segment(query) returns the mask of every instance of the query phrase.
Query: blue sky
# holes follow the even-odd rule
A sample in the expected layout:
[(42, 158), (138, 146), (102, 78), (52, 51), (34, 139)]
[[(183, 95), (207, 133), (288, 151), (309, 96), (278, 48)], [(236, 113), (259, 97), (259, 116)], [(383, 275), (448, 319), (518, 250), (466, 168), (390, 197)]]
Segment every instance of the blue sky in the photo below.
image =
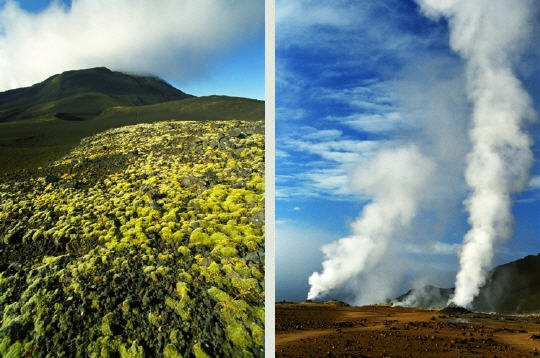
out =
[(87, 0), (72, 1), (68, 0), (0, 0), (0, 71), (4, 74), (0, 80), (0, 91), (34, 84), (54, 74), (67, 70), (100, 66), (105, 66), (115, 70), (157, 75), (185, 92), (199, 96), (215, 94), (265, 99), (264, 0), (250, 1), (223, 2), (215, 0), (191, 1), (160, 1), (122, 0), (111, 2)]
[[(463, 237), (469, 228), (464, 201), (470, 191), (465, 181), (466, 156), (472, 147), (467, 135), (471, 125), (472, 104), (467, 95), (466, 61), (449, 47), (449, 23), (442, 17), (431, 19), (423, 15), (414, 1), (404, 0), (361, 1), (277, 0), (276, 9), (276, 300), (304, 300), (310, 288), (307, 280), (313, 272), (321, 272), (324, 256), (320, 247), (350, 235), (366, 207), (374, 201), (387, 199), (381, 185), (401, 186), (400, 177), (412, 181), (429, 172), (420, 184), (407, 187), (415, 206), (410, 218), (392, 234), (384, 250), (374, 252), (378, 262), (369, 270), (355, 276), (327, 294), (326, 298), (339, 298), (355, 303), (370, 303), (384, 297), (395, 297), (414, 285), (431, 284), (452, 288), (459, 265), (457, 254)], [(538, 215), (540, 207), (540, 145), (536, 144), (531, 148), (535, 155), (529, 186), (521, 193), (513, 195), (514, 233), (511, 239), (496, 247), (493, 265), (540, 252), (540, 228)], [(540, 52), (537, 47), (540, 32), (537, 13), (530, 22), (531, 32), (518, 58), (513, 61), (513, 70), (532, 99), (534, 110), (540, 114)], [(412, 147), (413, 156), (404, 155), (403, 163), (383, 162), (381, 154)], [(540, 131), (535, 123), (525, 127), (536, 143), (540, 142)], [(372, 163), (382, 163), (390, 167), (381, 169)], [(527, 2), (540, 8), (537, 0)]]

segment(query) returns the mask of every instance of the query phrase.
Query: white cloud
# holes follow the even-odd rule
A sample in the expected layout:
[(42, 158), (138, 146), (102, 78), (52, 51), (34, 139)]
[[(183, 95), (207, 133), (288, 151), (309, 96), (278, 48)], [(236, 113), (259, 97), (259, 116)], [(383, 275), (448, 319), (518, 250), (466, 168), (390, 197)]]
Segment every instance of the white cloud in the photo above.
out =
[(124, 71), (153, 73), (175, 81), (195, 78), (208, 71), (209, 66), (216, 57), (256, 34), (264, 28), (264, 1), (242, 0), (231, 1), (205, 0), (188, 0), (182, 1), (160, 0), (151, 1), (139, 0), (74, 0), (68, 10), (55, 1), (40, 14), (32, 14), (20, 9), (15, 1), (7, 0), (0, 10), (0, 91), (33, 84), (51, 75), (70, 69), (104, 66)]
[(345, 124), (359, 132), (380, 133), (388, 133), (408, 126), (398, 111), (396, 104), (396, 98), (391, 93), (392, 89), (392, 84), (374, 80), (366, 80), (362, 85), (351, 88), (337, 89), (322, 88), (318, 90), (323, 99), (332, 100), (345, 105), (350, 108), (353, 113), (349, 115), (341, 116), (330, 115), (325, 119), (338, 122)]
[(305, 136), (305, 138), (312, 140), (331, 140), (338, 139), (342, 136), (343, 132), (341, 130), (333, 129), (327, 129), (325, 130), (321, 130), (310, 133), (309, 133)]
[[(326, 4), (319, 4), (313, 7), (313, 2), (309, 3), (302, 1), (281, 1), (277, 0), (278, 5), (276, 8), (276, 23), (279, 25), (293, 21), (299, 26), (304, 27), (315, 25), (326, 25), (341, 26), (349, 22), (350, 15), (342, 9)], [(298, 16), (300, 13), (306, 16)]]
[(298, 0), (277, 0), (275, 17), (277, 32), (276, 40), (280, 42), (280, 46), (284, 47), (286, 43), (292, 44), (298, 42), (306, 43), (307, 42), (317, 41), (317, 39), (310, 36), (310, 28), (314, 26), (331, 26), (335, 28), (345, 27), (353, 23), (357, 20), (359, 15), (356, 10), (356, 6), (352, 5), (340, 6), (334, 3), (330, 5), (326, 2)]
[(318, 155), (324, 159), (341, 164), (352, 164), (360, 162), (362, 158), (368, 155), (381, 146), (381, 143), (377, 141), (367, 141), (347, 139), (323, 141), (311, 141), (298, 139), (290, 142), (296, 149)]
[(380, 113), (368, 114), (356, 113), (345, 117), (329, 116), (328, 120), (338, 121), (345, 124), (354, 129), (360, 132), (383, 133), (391, 132), (407, 126), (407, 124), (399, 113), (394, 111), (386, 113)]
[(283, 150), (275, 150), (275, 158), (282, 159), (290, 157), (290, 154), (287, 152)]
[[(341, 130), (333, 129), (324, 129), (318, 130), (312, 127), (303, 126), (297, 128), (295, 132), (282, 135), (278, 138), (280, 159), (276, 176), (276, 197), (281, 198), (308, 197), (314, 197), (318, 196), (344, 200), (356, 200), (349, 184), (350, 173), (356, 166), (388, 143), (383, 141), (376, 141), (353, 139), (346, 137)], [(298, 161), (298, 155), (305, 155), (311, 159), (305, 161)]]
[(352, 67), (353, 62), (366, 61), (350, 54), (370, 53), (369, 62), (378, 62), (383, 56), (380, 51), (371, 52), (375, 48), (381, 50), (384, 46), (384, 51), (398, 52), (402, 55), (408, 52), (417, 45), (431, 41), (431, 38), (419, 38), (411, 36), (394, 27), (400, 17), (404, 16), (400, 10), (404, 5), (402, 0), (361, 2), (342, 1), (329, 3), (323, 0), (276, 0), (276, 44), (278, 48), (283, 49), (299, 45), (305, 48), (317, 48), (317, 50), (326, 52), (332, 50), (337, 53), (347, 53), (336, 66)]
[(529, 183), (528, 189), (531, 190), (540, 190), (540, 175), (537, 175), (532, 177)]
[(316, 189), (318, 192), (329, 193), (333, 196), (350, 196), (351, 192), (348, 187), (348, 175), (343, 173), (343, 171), (340, 167), (335, 169), (319, 169), (321, 170), (306, 173), (306, 177), (310, 180), (312, 187)]

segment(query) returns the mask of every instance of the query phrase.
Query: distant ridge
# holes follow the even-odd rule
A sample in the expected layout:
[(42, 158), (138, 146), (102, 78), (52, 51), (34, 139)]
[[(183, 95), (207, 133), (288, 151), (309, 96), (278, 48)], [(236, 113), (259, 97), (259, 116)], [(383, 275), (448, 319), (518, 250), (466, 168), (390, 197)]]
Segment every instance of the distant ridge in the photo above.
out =
[[(527, 313), (540, 313), (540, 254), (532, 255), (498, 266), (491, 270), (484, 285), (472, 304), (472, 309), (476, 311), (512, 314)], [(402, 295), (388, 301), (388, 304), (398, 306), (428, 308), (440, 308), (445, 307), (454, 292), (454, 288), (442, 288), (429, 285), (420, 288), (412, 289)]]
[(397, 306), (429, 308), (441, 308), (446, 306), (450, 297), (454, 294), (454, 288), (442, 288), (431, 285), (427, 285), (420, 288), (412, 288), (405, 293), (389, 301), (389, 304)]

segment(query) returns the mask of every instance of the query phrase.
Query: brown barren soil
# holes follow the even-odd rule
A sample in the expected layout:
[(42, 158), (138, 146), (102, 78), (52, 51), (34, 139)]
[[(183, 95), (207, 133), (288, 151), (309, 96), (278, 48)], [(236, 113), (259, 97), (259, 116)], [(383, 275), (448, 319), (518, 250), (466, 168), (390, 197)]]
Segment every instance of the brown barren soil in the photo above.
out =
[(383, 306), (348, 307), (332, 303), (276, 303), (276, 357), (470, 357), (527, 357), (540, 356), (540, 315), (515, 316), (477, 313), (449, 313), (438, 310), (429, 310)]

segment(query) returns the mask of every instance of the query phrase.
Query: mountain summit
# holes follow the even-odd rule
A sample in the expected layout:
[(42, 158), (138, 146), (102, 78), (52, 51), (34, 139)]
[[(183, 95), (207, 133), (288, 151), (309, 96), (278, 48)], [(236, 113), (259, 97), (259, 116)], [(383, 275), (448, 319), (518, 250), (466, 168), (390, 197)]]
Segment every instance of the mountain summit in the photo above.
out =
[(0, 122), (5, 122), (47, 115), (53, 115), (60, 118), (65, 117), (82, 120), (92, 117), (113, 106), (136, 106), (154, 104), (194, 97), (173, 87), (161, 79), (150, 76), (136, 76), (110, 70), (104, 67), (98, 67), (89, 69), (68, 71), (53, 76), (40, 83), (28, 87), (11, 90), (0, 93)]

